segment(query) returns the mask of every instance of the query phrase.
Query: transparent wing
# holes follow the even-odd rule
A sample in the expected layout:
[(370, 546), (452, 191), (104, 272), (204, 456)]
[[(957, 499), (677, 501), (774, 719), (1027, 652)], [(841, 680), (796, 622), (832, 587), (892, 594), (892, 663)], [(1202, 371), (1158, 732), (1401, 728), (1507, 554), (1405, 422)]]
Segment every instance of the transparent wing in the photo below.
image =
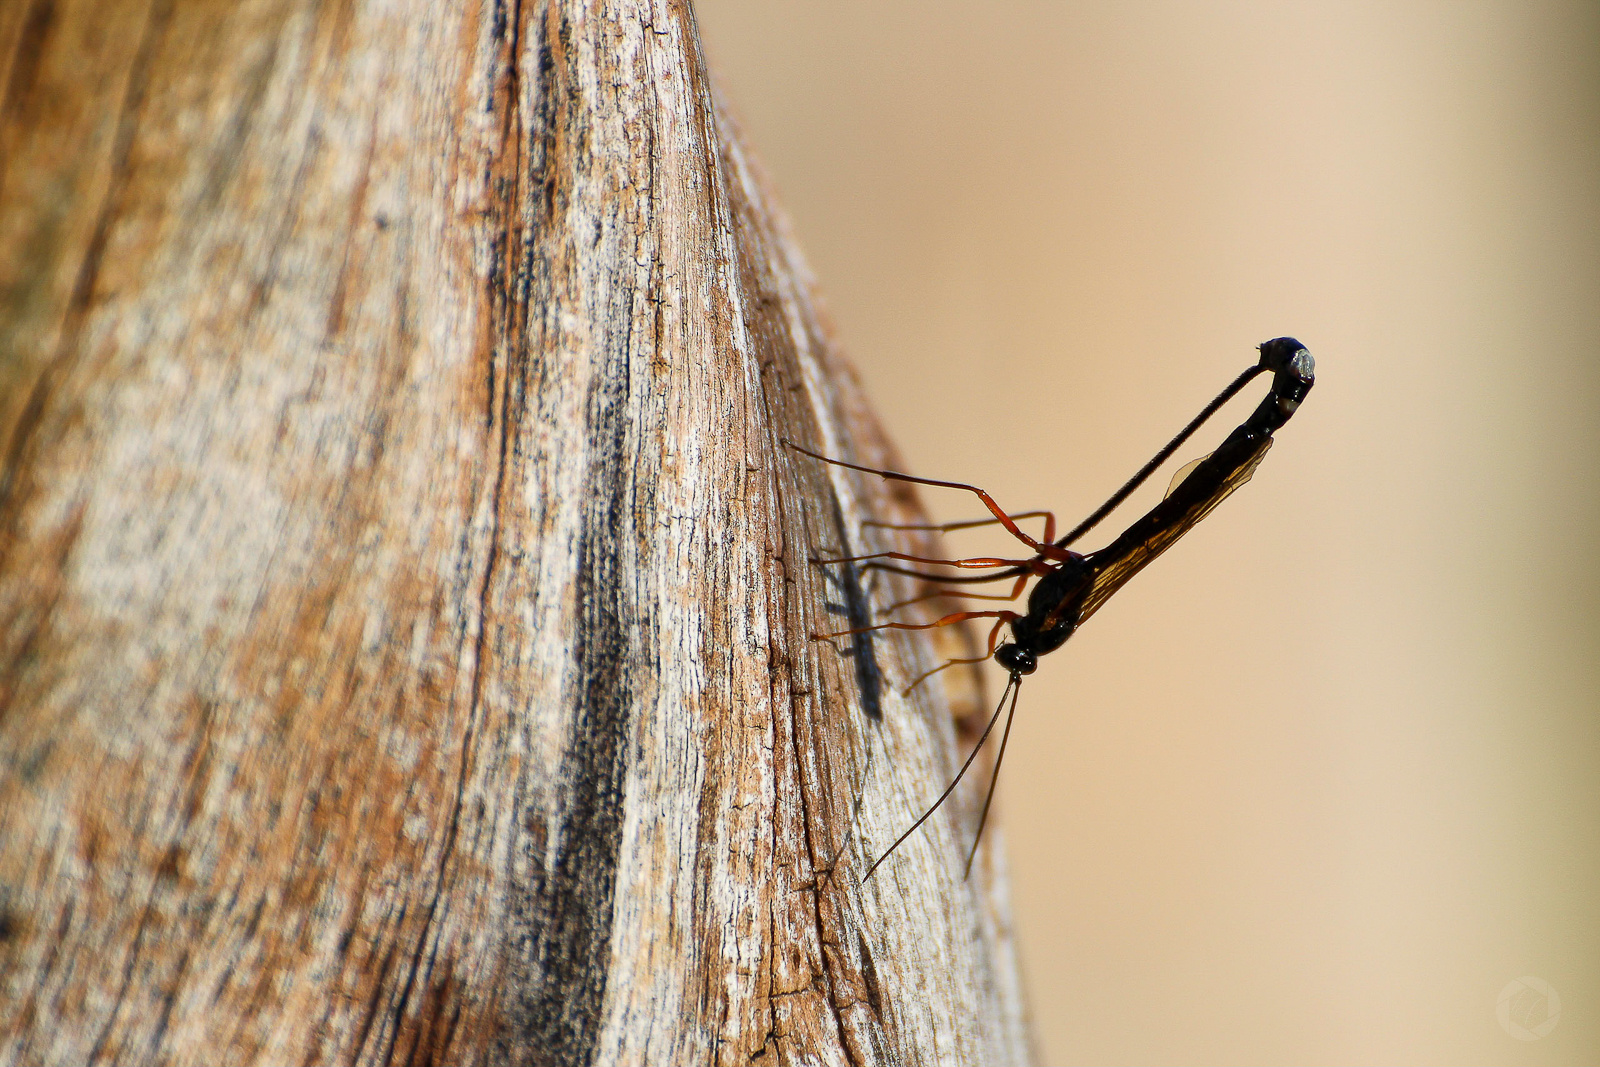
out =
[(1249, 480), (1272, 444), (1272, 438), (1265, 437), (1230, 470), (1206, 468), (1207, 462), (1215, 460), (1216, 452), (1179, 470), (1164, 500), (1124, 532), (1116, 541), (1088, 557), (1096, 571), (1083, 601), (1079, 623), (1089, 618), (1106, 600), (1138, 572), (1202, 520), (1214, 508)]

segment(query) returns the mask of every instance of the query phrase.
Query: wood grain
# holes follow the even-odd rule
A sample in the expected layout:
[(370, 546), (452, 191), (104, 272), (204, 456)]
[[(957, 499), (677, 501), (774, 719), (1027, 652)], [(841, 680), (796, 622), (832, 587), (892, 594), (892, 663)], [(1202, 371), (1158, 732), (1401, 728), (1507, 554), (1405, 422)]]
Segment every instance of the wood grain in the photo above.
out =
[(813, 562), (832, 553), (933, 546), (861, 523), (919, 515), (907, 492), (794, 454), (784, 439), (871, 464), (893, 463), (767, 188), (707, 81), (691, 10), (670, 0), (509, 4), (280, 0), (21, 0), (0, 10), (0, 961), (0, 1062), (1013, 1063), (1028, 1055), (999, 854), (987, 844), (971, 881), (960, 881), (976, 783), (864, 885), (859, 875), (949, 777), (960, 756), (953, 723), (976, 708), (975, 674), (952, 669), (905, 697), (901, 688), (946, 653), (926, 634), (818, 642), (812, 632), (862, 624), (913, 590), (899, 580)]

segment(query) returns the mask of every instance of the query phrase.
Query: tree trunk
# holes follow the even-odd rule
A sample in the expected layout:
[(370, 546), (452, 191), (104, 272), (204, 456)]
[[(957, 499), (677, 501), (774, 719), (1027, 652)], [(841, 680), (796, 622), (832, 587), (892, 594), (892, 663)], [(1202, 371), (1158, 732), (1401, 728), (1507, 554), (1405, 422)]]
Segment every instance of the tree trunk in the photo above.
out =
[(691, 11), (673, 0), (510, 4), (18, 0), (0, 9), (0, 963), (0, 1062), (1011, 1063), (1028, 1054), (998, 854), (986, 846), (969, 882), (960, 873), (980, 797), (968, 787), (867, 882), (861, 873), (951, 777), (959, 755), (953, 717), (976, 707), (975, 671), (950, 669), (905, 697), (900, 690), (968, 635), (892, 633), (830, 643), (809, 635), (862, 624), (916, 591), (903, 579), (814, 563), (815, 557), (931, 544), (861, 523), (917, 520), (905, 490), (792, 453), (782, 440), (878, 465), (894, 463), (820, 311), (806, 268), (706, 77)]

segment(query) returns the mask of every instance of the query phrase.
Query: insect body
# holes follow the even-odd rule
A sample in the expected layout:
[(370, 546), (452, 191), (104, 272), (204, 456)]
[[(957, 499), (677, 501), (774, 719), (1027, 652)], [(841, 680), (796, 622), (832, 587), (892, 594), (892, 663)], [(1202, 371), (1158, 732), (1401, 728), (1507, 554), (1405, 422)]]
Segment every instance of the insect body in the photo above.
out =
[[(994, 618), (984, 657), (950, 660), (911, 682), (913, 687), (945, 667), (993, 658), (1008, 672), (1008, 684), (976, 747), (943, 794), (867, 869), (865, 879), (944, 802), (960, 781), (1009, 703), (1010, 709), (976, 837), (966, 862), (969, 870), (992, 799), (1022, 679), (1036, 669), (1038, 658), (1057, 649), (1117, 590), (1251, 477), (1272, 443), (1274, 432), (1289, 420), (1314, 384), (1314, 360), (1298, 341), (1284, 336), (1260, 345), (1260, 360), (1241, 374), (1104, 504), (1060, 539), (1052, 539), (1055, 518), (1048, 513), (1033, 513), (1046, 518), (1044, 538), (1036, 541), (1016, 525), (1017, 516), (1007, 515), (980, 487), (959, 483), (938, 481), (842, 462), (791, 444), (798, 451), (829, 463), (900, 481), (966, 490), (977, 495), (994, 517), (979, 523), (959, 523), (930, 528), (946, 530), (998, 522), (1033, 552), (1026, 558), (975, 557), (957, 560), (941, 560), (893, 552), (818, 561), (824, 563), (865, 562), (866, 566), (947, 584), (1013, 581), (1011, 594), (987, 599), (1016, 600), (1031, 579), (1037, 578), (1025, 610), (957, 611), (931, 623), (887, 623), (813, 636), (829, 639), (882, 629), (928, 629), (975, 618)], [(1104, 548), (1084, 555), (1068, 547), (1118, 506), (1218, 410), (1256, 376), (1271, 372), (1272, 391), (1214, 452), (1179, 472), (1165, 498)], [(981, 575), (947, 576), (904, 567), (905, 562), (991, 571)], [(957, 590), (942, 589), (928, 596), (974, 596)], [(1009, 625), (1011, 638), (997, 646), (1001, 630)]]
[(1038, 657), (1060, 648), (1078, 627), (1082, 614), (1082, 599), (1092, 583), (1093, 569), (1085, 557), (1077, 555), (1070, 559), (1056, 564), (1037, 583), (1029, 597), (1027, 613), (1004, 620), (1010, 624), (1013, 639), (993, 651), (996, 662), (1016, 676), (1031, 674), (1036, 669)]

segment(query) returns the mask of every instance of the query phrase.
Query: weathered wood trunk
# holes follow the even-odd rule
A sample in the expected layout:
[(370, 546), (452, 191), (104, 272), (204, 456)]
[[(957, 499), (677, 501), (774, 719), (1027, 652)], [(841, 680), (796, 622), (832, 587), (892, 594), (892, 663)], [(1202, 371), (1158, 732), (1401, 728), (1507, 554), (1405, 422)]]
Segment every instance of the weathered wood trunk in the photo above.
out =
[(893, 461), (818, 310), (807, 272), (707, 81), (689, 8), (669, 0), (527, 3), (17, 0), (0, 7), (0, 997), (0, 1062), (1003, 1063), (1027, 1056), (997, 853), (960, 880), (977, 798), (966, 790), (868, 883), (861, 872), (948, 778), (958, 757), (951, 702), (971, 701), (972, 671), (950, 670), (905, 698), (900, 689), (941, 655), (922, 635), (819, 642), (810, 632), (858, 624), (911, 590), (897, 580), (815, 564), (811, 557), (889, 544), (863, 517), (912, 520), (910, 497), (782, 448), (785, 437), (869, 462)]

